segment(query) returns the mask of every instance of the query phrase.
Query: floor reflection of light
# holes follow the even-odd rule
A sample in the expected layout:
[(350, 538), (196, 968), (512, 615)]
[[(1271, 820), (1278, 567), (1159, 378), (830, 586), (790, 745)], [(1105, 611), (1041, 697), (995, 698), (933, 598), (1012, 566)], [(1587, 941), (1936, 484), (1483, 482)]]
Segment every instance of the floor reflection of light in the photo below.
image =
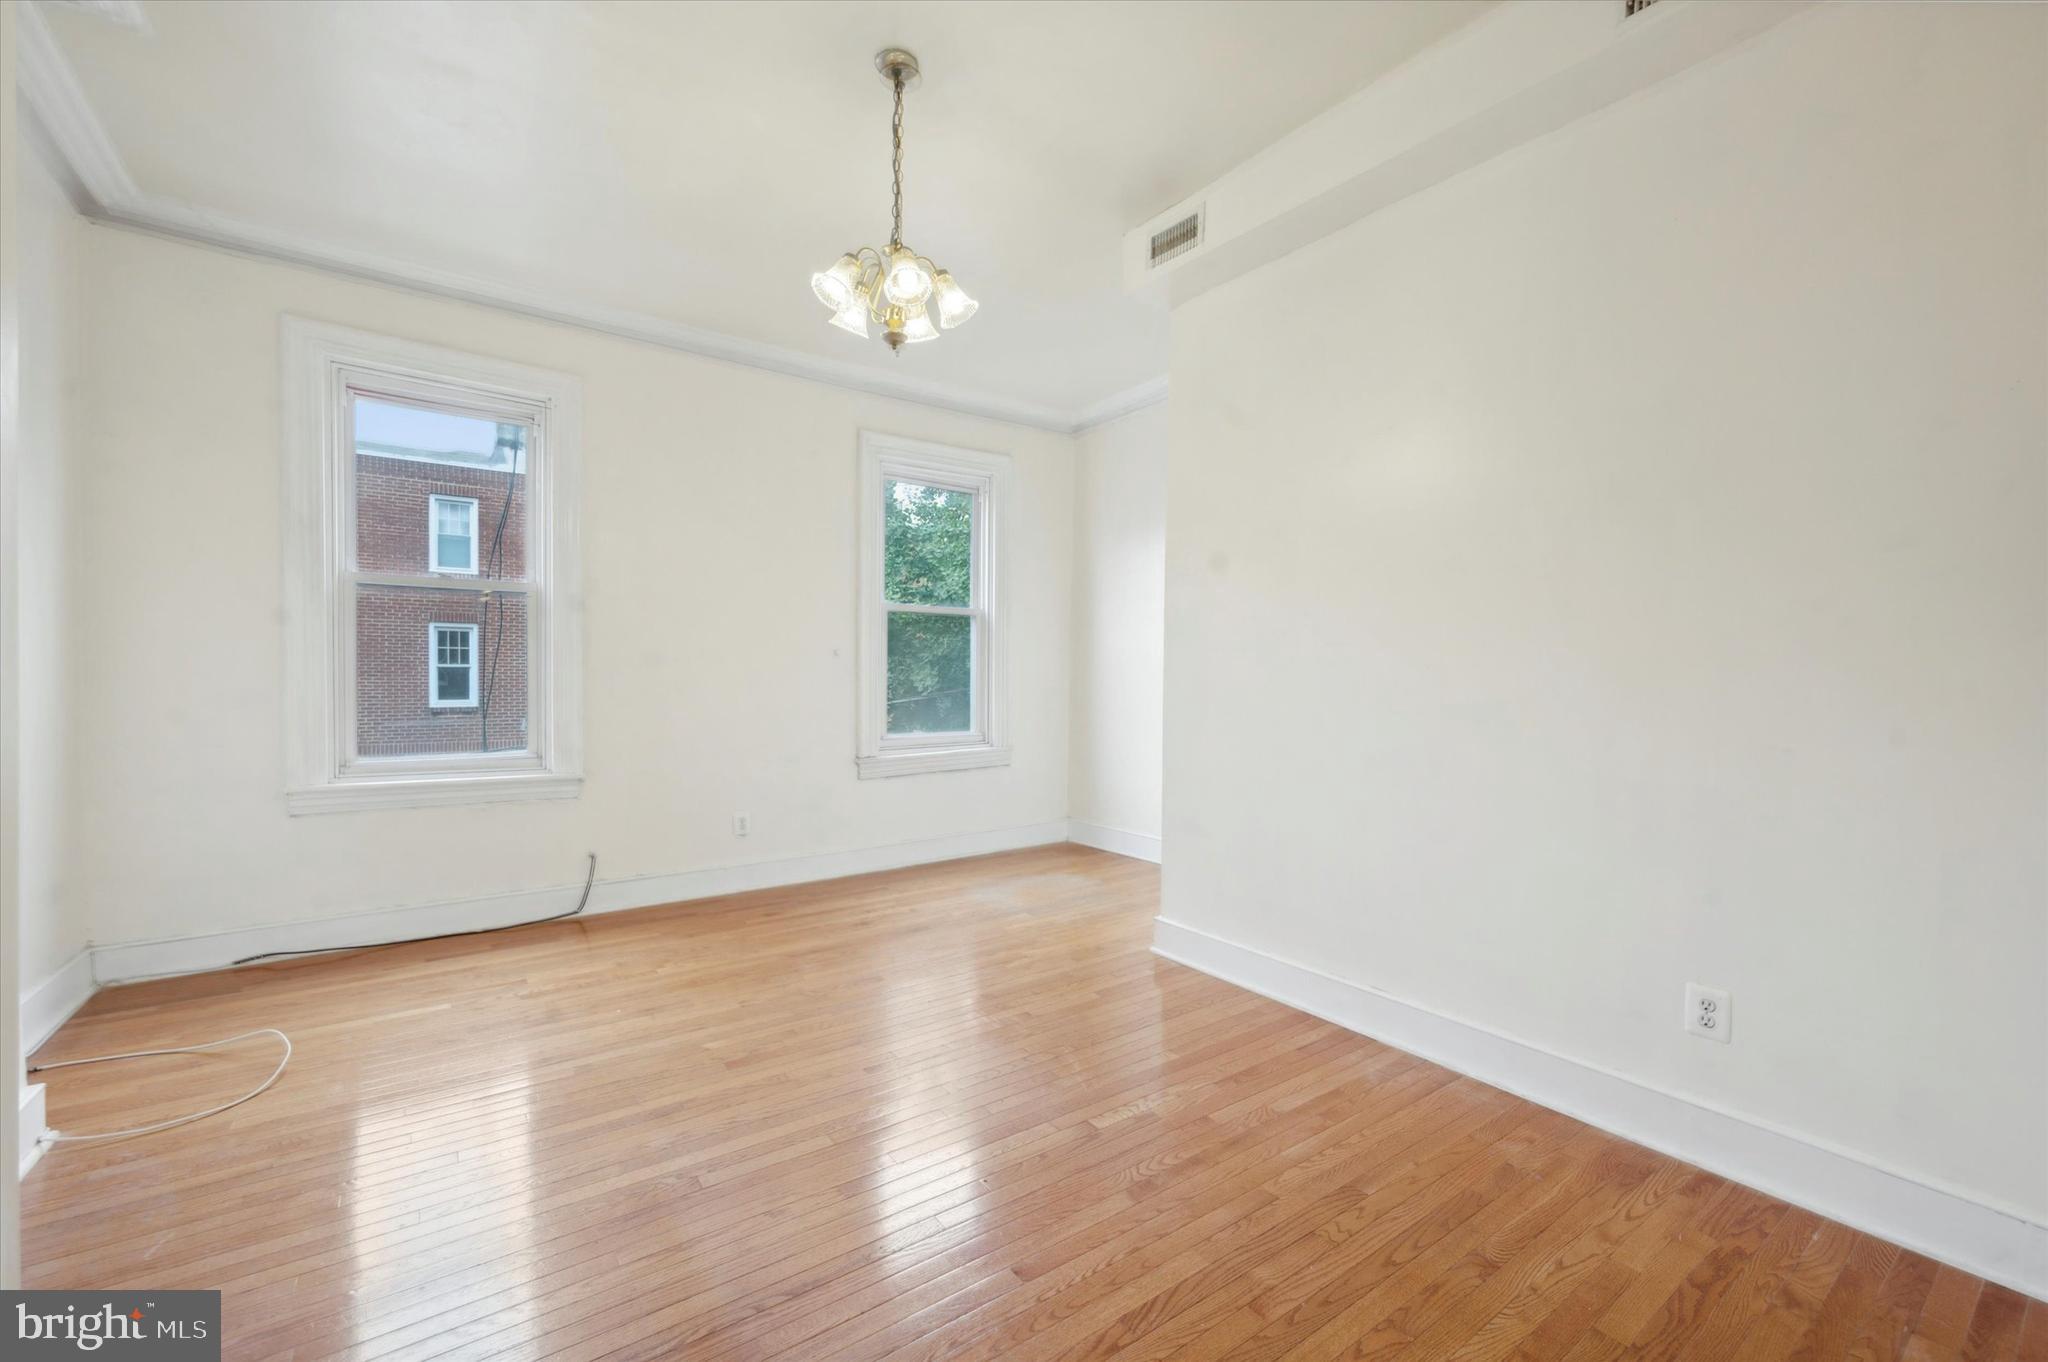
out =
[[(949, 968), (934, 969), (916, 952), (889, 961), (887, 977), (871, 998), (880, 1015), (883, 1054), (888, 1057), (862, 1139), (868, 1155), (862, 1221), (889, 1236), (910, 1230), (935, 1215), (944, 1215), (949, 1225), (981, 1214), (980, 1198), (965, 1194), (983, 1176), (984, 1139), (981, 1114), (961, 1125), (966, 1109), (962, 1097), (986, 1062), (979, 986), (956, 992), (954, 984), (969, 982)], [(942, 1144), (929, 1143), (940, 1125), (953, 1131)]]
[[(340, 1210), (349, 1227), (353, 1297), (362, 1311), (349, 1321), (354, 1341), (366, 1341), (450, 1309), (457, 1300), (494, 1293), (509, 1283), (478, 1274), (473, 1258), (521, 1261), (534, 1242), (534, 1085), (523, 1063), (489, 1072), (447, 1075), (447, 1085), (426, 1097), (414, 1092), (360, 1104), (354, 1127), (351, 1174)], [(510, 1300), (494, 1301), (490, 1319), (494, 1335), (510, 1348), (534, 1338), (540, 1303), (529, 1290)], [(454, 1237), (436, 1233), (437, 1220), (460, 1229)], [(474, 1280), (458, 1281), (468, 1266)]]
[[(1028, 919), (1033, 904), (1008, 901), (987, 906), (1010, 910), (978, 920), (952, 939), (926, 938), (924, 951), (895, 953), (882, 962), (883, 980), (862, 1002), (879, 1013), (878, 1025), (861, 1025), (882, 1035), (874, 1116), (862, 1133), (867, 1179), (860, 1195), (863, 1223), (915, 1243), (937, 1223), (948, 1231), (1001, 1215), (1046, 1148), (1088, 1138), (1072, 1130), (1030, 1131), (1024, 1116), (1064, 1085), (1086, 1085), (1108, 1052), (1153, 1054), (1161, 1084), (1169, 1068), (1172, 1019), (1156, 977), (1148, 983), (1150, 1005), (1133, 1006), (1131, 990), (1064, 989), (1038, 981), (1027, 991), (1018, 985), (1019, 919)], [(1042, 1044), (1049, 1021), (1061, 1041), (1050, 1049)], [(1076, 963), (1076, 973), (1085, 978), (1089, 961)], [(1156, 1090), (1139, 1100), (1157, 1101)]]

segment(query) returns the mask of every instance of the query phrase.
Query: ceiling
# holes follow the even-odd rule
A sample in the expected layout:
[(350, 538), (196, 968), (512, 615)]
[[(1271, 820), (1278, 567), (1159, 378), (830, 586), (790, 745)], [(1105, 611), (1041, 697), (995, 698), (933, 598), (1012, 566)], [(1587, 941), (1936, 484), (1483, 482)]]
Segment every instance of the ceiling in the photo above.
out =
[[(723, 334), (873, 374), (1071, 415), (1088, 413), (1166, 370), (1165, 305), (1123, 291), (1118, 256), (1121, 235), (1476, 15), (1488, 1), (1129, 3), (566, 3), (145, 0), (139, 29), (77, 7), (44, 5), (49, 28), (140, 197), (302, 255), (365, 255), (499, 284), (576, 309), (610, 310)], [(830, 328), (806, 281), (846, 249), (887, 240), (890, 94), (870, 61), (885, 44), (910, 47), (926, 73), (906, 104), (905, 239), (952, 271), (984, 306), (969, 326), (899, 356)]]

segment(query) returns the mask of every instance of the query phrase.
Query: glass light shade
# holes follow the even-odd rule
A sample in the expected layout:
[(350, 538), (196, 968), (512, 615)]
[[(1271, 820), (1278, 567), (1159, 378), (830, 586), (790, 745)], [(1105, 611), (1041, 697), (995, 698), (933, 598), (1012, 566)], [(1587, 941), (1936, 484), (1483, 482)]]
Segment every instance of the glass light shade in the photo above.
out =
[(899, 246), (890, 252), (883, 287), (884, 293), (891, 303), (906, 307), (923, 302), (932, 292), (932, 278), (908, 248)]
[(814, 292), (821, 302), (836, 312), (843, 312), (853, 300), (861, 271), (855, 256), (845, 253), (829, 270), (812, 275), (811, 282)]
[(939, 334), (922, 305), (918, 305), (905, 310), (904, 336), (907, 343), (916, 343), (936, 339)]
[(933, 281), (937, 298), (939, 326), (950, 329), (963, 323), (977, 311), (979, 304), (959, 287), (948, 271), (940, 270)]
[(864, 339), (868, 336), (867, 319), (867, 309), (863, 297), (857, 291), (849, 296), (845, 304), (829, 319), (831, 324)]

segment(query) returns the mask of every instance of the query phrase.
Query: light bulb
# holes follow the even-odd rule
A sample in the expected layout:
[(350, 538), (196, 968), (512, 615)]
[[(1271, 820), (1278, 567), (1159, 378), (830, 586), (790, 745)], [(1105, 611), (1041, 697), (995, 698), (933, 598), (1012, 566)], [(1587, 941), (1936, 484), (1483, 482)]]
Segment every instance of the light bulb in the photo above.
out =
[(925, 268), (908, 248), (898, 245), (890, 252), (883, 287), (885, 295), (891, 302), (904, 307), (922, 303), (931, 293), (932, 281)]
[(844, 254), (829, 270), (812, 275), (811, 282), (814, 292), (820, 301), (836, 312), (842, 312), (854, 298), (861, 270), (854, 254)]
[(864, 339), (868, 336), (866, 305), (862, 297), (857, 291), (849, 296), (844, 306), (838, 309), (829, 320), (831, 324)]
[(963, 323), (977, 312), (979, 304), (962, 290), (948, 271), (941, 270), (936, 274), (934, 285), (937, 297), (939, 326), (950, 329)]
[(907, 309), (905, 313), (904, 334), (905, 341), (909, 343), (917, 343), (936, 339), (939, 334), (921, 304)]

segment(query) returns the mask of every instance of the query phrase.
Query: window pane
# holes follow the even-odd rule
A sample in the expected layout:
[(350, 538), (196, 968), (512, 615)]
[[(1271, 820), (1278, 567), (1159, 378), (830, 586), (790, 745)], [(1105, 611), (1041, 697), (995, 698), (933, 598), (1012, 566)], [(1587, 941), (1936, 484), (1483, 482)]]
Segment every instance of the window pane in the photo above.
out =
[(888, 658), (886, 730), (890, 734), (962, 732), (972, 730), (972, 668), (973, 618), (968, 616), (891, 612), (888, 621)]
[[(356, 588), (356, 704), (357, 756), (367, 758), (514, 752), (529, 750), (528, 715), (527, 600), (517, 593), (363, 585)], [(465, 700), (472, 703), (438, 707), (434, 701)]]
[[(527, 577), (527, 454), (533, 433), (530, 427), (358, 396), (350, 403), (354, 422), (357, 566), (363, 570), (425, 574), (436, 560), (444, 570), (475, 570), (486, 576), (519, 579)], [(475, 501), (476, 507), (432, 503), (435, 495)], [(429, 535), (435, 536), (438, 560), (430, 555)]]
[(438, 626), (435, 631), (437, 641), (438, 663), (450, 667), (466, 667), (470, 660), (474, 635), (469, 628), (457, 626)]
[(888, 479), (884, 487), (884, 598), (891, 603), (966, 606), (971, 604), (973, 494), (965, 492)]

